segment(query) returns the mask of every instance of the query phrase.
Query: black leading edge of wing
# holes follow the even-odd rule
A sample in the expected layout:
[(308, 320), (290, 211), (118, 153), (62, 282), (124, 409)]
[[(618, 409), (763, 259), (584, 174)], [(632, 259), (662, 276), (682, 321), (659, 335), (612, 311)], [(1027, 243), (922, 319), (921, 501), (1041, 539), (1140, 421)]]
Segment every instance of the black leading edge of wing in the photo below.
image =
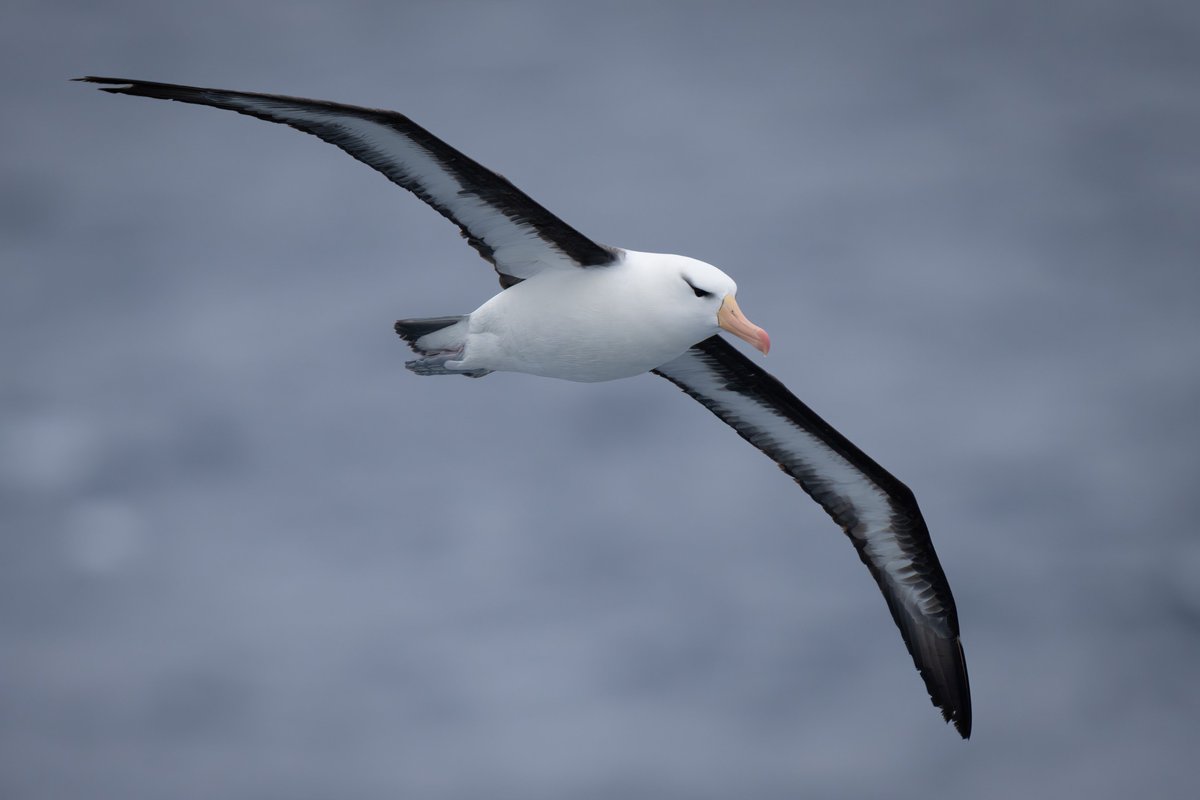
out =
[(972, 720), (969, 685), (954, 600), (912, 491), (813, 412), (773, 376), (761, 369), (719, 336), (713, 336), (654, 371), (697, 400), (781, 466), (841, 526), (879, 586), (933, 702), (964, 738), (970, 736)]
[(604, 266), (615, 262), (620, 252), (581, 235), (502, 176), (456, 150), (400, 113), (322, 101), (268, 94), (241, 92), (127, 79), (90, 76), (75, 80), (108, 85), (102, 91), (212, 106), (287, 125), (323, 139), (385, 175), (389, 180), (410, 191), (458, 226), (464, 237), (496, 270), (505, 288), (548, 267), (562, 265), (564, 260), (577, 267)]

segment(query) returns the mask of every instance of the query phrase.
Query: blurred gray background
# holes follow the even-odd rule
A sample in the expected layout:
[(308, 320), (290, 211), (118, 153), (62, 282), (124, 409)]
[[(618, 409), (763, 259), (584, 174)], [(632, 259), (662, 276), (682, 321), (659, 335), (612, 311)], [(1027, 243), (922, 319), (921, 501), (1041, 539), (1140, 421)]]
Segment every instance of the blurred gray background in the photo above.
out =
[[(1200, 456), (1200, 5), (1186, 2), (917, 3), (51, 2), (8, 0), (0, 18), (0, 260), (0, 794), (5, 798), (375, 798), (1196, 797), (1200, 727)], [(742, 308), (774, 336), (768, 369), (917, 492), (958, 601), (975, 698), (975, 738), (963, 744), (932, 707), (872, 580), (837, 527), (768, 461), (664, 381), (652, 377), (588, 386), (499, 373), (481, 381), (418, 378), (405, 371), (394, 318), (468, 312), (498, 289), (492, 272), (436, 213), (328, 145), (290, 130), (211, 109), (107, 95), (66, 79), (89, 73), (303, 95), (400, 110), (499, 172), (599, 242), (689, 255), (721, 265), (739, 281)]]

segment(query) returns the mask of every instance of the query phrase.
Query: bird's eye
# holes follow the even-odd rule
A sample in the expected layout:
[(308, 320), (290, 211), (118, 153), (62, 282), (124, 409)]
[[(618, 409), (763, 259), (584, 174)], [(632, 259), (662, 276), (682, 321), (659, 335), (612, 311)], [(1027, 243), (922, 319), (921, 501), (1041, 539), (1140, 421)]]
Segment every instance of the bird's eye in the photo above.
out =
[(699, 288), (685, 279), (685, 281), (692, 290), (696, 297), (703, 298), (712, 296), (712, 293)]

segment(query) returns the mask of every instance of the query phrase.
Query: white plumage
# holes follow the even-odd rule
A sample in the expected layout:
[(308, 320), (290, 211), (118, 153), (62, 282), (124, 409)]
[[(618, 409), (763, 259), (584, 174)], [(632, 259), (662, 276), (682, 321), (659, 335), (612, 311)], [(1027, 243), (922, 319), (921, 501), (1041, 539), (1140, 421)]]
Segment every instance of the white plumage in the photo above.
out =
[(439, 350), (462, 350), (462, 354), (445, 363), (447, 369), (511, 371), (584, 382), (606, 381), (645, 373), (679, 356), (695, 343), (719, 332), (718, 313), (723, 301), (736, 293), (736, 284), (721, 271), (703, 262), (681, 256), (619, 251), (617, 263), (601, 269), (546, 270), (494, 296), (445, 334), (440, 331), (418, 340), (417, 347), (423, 350), (435, 344)]

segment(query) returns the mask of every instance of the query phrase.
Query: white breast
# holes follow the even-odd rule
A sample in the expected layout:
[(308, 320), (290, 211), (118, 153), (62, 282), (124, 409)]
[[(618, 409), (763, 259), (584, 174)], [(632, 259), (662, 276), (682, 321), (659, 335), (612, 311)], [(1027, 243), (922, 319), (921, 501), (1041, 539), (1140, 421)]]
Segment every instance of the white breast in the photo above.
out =
[(606, 267), (544, 272), (498, 294), (471, 314), (464, 356), (455, 368), (519, 372), (583, 382), (605, 381), (641, 374), (681, 355), (687, 348), (716, 331), (716, 319), (695, 314), (684, 282), (660, 261), (641, 257), (650, 254), (628, 253), (621, 264)]

